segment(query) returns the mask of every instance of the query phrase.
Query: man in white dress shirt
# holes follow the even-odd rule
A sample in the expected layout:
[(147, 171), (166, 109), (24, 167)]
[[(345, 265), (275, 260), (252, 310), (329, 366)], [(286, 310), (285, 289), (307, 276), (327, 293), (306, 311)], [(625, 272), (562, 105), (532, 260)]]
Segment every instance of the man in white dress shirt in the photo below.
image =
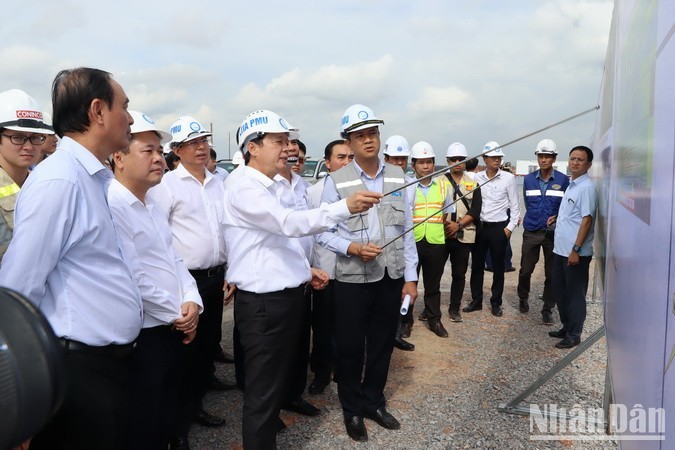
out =
[(129, 363), (142, 323), (142, 305), (138, 289), (122, 256), (114, 226), (106, 201), (106, 190), (113, 174), (101, 163), (114, 152), (129, 147), (131, 118), (127, 111), (128, 99), (123, 89), (107, 72), (87, 67), (60, 71), (55, 77), (52, 88), (54, 130), (61, 138), (59, 149), (36, 168), (23, 186), (16, 208), (14, 237), (4, 257), (0, 274), (0, 284), (22, 293), (43, 312), (65, 350), (67, 385), (65, 400), (57, 414), (31, 442), (31, 448), (117, 449), (125, 447), (128, 426), (129, 386)]
[(188, 410), (186, 390), (187, 379), (186, 374), (190, 367), (187, 345), (195, 338), (202, 302), (194, 280), (173, 248), (171, 230), (164, 214), (147, 191), (161, 181), (164, 171), (162, 143), (171, 140), (170, 134), (157, 128), (148, 116), (136, 111), (129, 111), (134, 121), (129, 149), (112, 154), (112, 165), (115, 176), (108, 189), (108, 203), (120, 240), (124, 257), (130, 268), (141, 293), (144, 312), (143, 327), (138, 338), (138, 346), (131, 362), (131, 407), (129, 448), (141, 449), (166, 448), (174, 438), (186, 439), (191, 417)]
[(380, 193), (360, 192), (343, 201), (308, 211), (299, 211), (283, 208), (277, 199), (274, 178), (286, 163), (290, 128), (286, 121), (272, 111), (262, 110), (251, 113), (244, 120), (238, 132), (240, 148), (249, 154), (249, 165), (236, 169), (225, 183), (224, 231), (228, 254), (228, 280), (237, 286), (235, 297), (235, 319), (241, 338), (246, 373), (242, 424), (243, 448), (276, 448), (276, 435), (279, 411), (287, 391), (292, 362), (288, 354), (297, 348), (301, 332), (300, 323), (305, 305), (303, 294), (306, 283), (311, 282), (313, 287), (324, 287), (329, 277), (322, 271), (311, 269), (304, 250), (299, 240), (295, 238), (325, 230), (355, 213), (366, 210), (379, 201)]
[(486, 170), (476, 174), (475, 181), (481, 186), (482, 206), (480, 217), (482, 222), (482, 226), (477, 235), (472, 258), (472, 269), (470, 281), (472, 300), (462, 311), (471, 312), (482, 309), (484, 272), (486, 254), (489, 248), (493, 263), (493, 280), (490, 301), (492, 314), (498, 317), (502, 317), (503, 313), (501, 306), (504, 284), (504, 277), (505, 267), (504, 260), (507, 242), (518, 223), (520, 216), (519, 204), (514, 175), (500, 169), (504, 155), (503, 151), (496, 142), (490, 141), (483, 147), (483, 152), (490, 151), (482, 156), (487, 167)]
[(166, 214), (172, 231), (174, 248), (196, 281), (204, 308), (200, 318), (194, 345), (194, 381), (196, 409), (195, 421), (203, 426), (218, 427), (225, 423), (224, 419), (206, 412), (202, 407), (202, 400), (208, 388), (222, 390), (233, 389), (235, 384), (227, 384), (215, 377), (214, 357), (219, 347), (222, 331), (222, 313), (223, 309), (226, 255), (222, 229), (224, 187), (222, 180), (212, 175), (205, 167), (209, 156), (210, 147), (208, 138), (212, 135), (192, 116), (182, 116), (171, 126), (172, 140), (172, 151), (181, 159), (178, 167), (164, 176), (160, 184), (150, 190), (153, 197)]

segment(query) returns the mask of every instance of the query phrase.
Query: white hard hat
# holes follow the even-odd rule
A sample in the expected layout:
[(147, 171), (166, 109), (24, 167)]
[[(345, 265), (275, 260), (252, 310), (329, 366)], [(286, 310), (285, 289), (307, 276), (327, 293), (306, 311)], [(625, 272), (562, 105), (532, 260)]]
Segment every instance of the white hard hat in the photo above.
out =
[(155, 131), (160, 137), (160, 143), (164, 145), (172, 140), (172, 135), (164, 130), (159, 129), (151, 118), (145, 114), (134, 110), (128, 110), (134, 121), (130, 128), (131, 128), (131, 134), (149, 131)]
[(267, 110), (260, 110), (250, 113), (243, 121), (238, 130), (237, 139), (240, 149), (244, 150), (250, 140), (268, 133), (288, 133), (289, 140), (299, 139), (299, 129), (291, 126), (286, 120), (274, 112)]
[(244, 164), (244, 159), (243, 155), (241, 151), (236, 151), (232, 158), (232, 164), (236, 166), (238, 166), (242, 164)]
[(53, 128), (44, 122), (44, 115), (41, 109), (35, 100), (22, 90), (12, 89), (0, 93), (0, 127), (11, 130), (47, 134), (54, 134)]
[(386, 140), (385, 143), (383, 154), (389, 156), (410, 156), (410, 147), (408, 142), (403, 136), (397, 135), (393, 135)]
[[(488, 141), (484, 146), (482, 150), (483, 156), (494, 157), (505, 157), (504, 153), (502, 149), (497, 142), (493, 141)], [(488, 151), (492, 149), (496, 149), (497, 150)]]
[(164, 155), (165, 155), (169, 154), (172, 150), (171, 146), (171, 142), (168, 142), (163, 144), (163, 151)]
[(455, 157), (468, 157), (468, 153), (466, 148), (463, 144), (458, 142), (454, 142), (448, 146), (446, 153), (446, 158)]
[(535, 151), (535, 155), (545, 154), (557, 155), (557, 145), (553, 140), (549, 139), (543, 139), (538, 143)]
[(434, 151), (432, 147), (429, 143), (424, 141), (420, 141), (413, 145), (411, 152), (411, 157), (415, 159), (435, 158)]
[(211, 132), (202, 127), (201, 123), (191, 116), (181, 116), (171, 125), (170, 132), (172, 136), (171, 143), (176, 144), (184, 143), (184, 141), (206, 136), (212, 136)]
[(348, 108), (344, 113), (341, 122), (341, 136), (346, 139), (349, 133), (367, 128), (384, 124), (383, 120), (377, 118), (373, 110), (361, 104), (354, 104)]

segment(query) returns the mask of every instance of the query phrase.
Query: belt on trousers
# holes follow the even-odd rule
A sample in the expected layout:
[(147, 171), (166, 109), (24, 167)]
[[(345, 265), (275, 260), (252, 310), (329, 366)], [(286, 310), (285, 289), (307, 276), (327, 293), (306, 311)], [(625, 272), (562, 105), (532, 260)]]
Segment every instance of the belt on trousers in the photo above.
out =
[(297, 287), (287, 288), (283, 289), (283, 290), (265, 293), (257, 293), (240, 289), (239, 288), (237, 292), (243, 293), (256, 296), (277, 296), (286, 294), (288, 295), (300, 293), (304, 293), (306, 288), (308, 285), (307, 283), (303, 283)]
[(137, 345), (135, 341), (131, 343), (122, 345), (112, 344), (104, 346), (91, 346), (78, 341), (62, 338), (58, 339), (65, 351), (71, 351), (95, 355), (108, 356), (116, 358), (126, 358), (131, 356)]
[(483, 221), (482, 224), (484, 226), (503, 226), (508, 223), (508, 220), (504, 221), (498, 222), (487, 222)]
[(224, 271), (224, 265), (219, 265), (206, 269), (201, 269), (189, 270), (190, 274), (194, 277), (211, 278), (223, 273)]

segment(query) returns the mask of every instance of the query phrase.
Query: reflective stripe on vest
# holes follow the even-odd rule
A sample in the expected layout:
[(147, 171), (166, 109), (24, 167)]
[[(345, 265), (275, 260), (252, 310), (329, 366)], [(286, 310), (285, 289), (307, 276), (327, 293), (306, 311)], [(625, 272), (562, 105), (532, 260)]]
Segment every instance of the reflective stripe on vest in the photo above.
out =
[(16, 194), (20, 191), (20, 187), (15, 183), (2, 187), (0, 187), (0, 198), (2, 198), (10, 196)]

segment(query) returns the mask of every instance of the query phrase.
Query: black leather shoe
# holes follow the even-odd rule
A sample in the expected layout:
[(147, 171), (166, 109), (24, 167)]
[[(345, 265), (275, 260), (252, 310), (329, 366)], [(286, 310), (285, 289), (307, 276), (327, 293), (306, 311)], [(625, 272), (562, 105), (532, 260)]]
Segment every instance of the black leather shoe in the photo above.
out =
[(169, 448), (171, 450), (190, 450), (188, 439), (186, 434), (185, 436), (180, 436), (175, 438), (170, 441)]
[(308, 394), (314, 396), (323, 394), (324, 391), (330, 381), (330, 373), (324, 374), (326, 373), (317, 373), (308, 388)]
[(398, 420), (386, 410), (384, 406), (378, 409), (372, 414), (363, 414), (367, 418), (373, 420), (381, 426), (387, 429), (394, 430), (400, 429), (400, 424)]
[(228, 383), (223, 381), (213, 376), (209, 384), (208, 389), (212, 390), (221, 391), (227, 391), (236, 389), (236, 384), (232, 383)]
[(496, 306), (492, 306), (491, 311), (494, 316), (498, 317), (502, 317), (503, 315), (503, 311), (501, 307), (494, 305)]
[(401, 323), (400, 327), (399, 328), (399, 335), (403, 338), (409, 338), (411, 334), (411, 330), (413, 325), (412, 323)]
[(433, 332), (439, 337), (443, 338), (447, 338), (448, 337), (448, 333), (447, 331), (439, 320), (434, 320), (436, 321), (429, 321), (429, 329)]
[(418, 319), (420, 321), (427, 321), (429, 317), (428, 318), (428, 313), (426, 309), (425, 309), (419, 314)]
[(552, 313), (547, 311), (543, 311), (545, 312), (542, 312), (542, 319), (544, 324), (547, 325), (553, 325), (554, 323), (552, 316)]
[(550, 337), (562, 339), (566, 337), (566, 331), (565, 331), (562, 329), (555, 331), (551, 331), (548, 333)]
[(576, 338), (572, 339), (573, 338), (566, 337), (555, 345), (556, 348), (561, 349), (567, 349), (571, 348), (580, 344), (580, 338)]
[(482, 310), (482, 303), (480, 303), (476, 301), (471, 301), (466, 307), (462, 308), (463, 313), (464, 312), (471, 312), (479, 310)]
[(225, 419), (211, 414), (207, 412), (202, 409), (198, 413), (193, 416), (193, 420), (194, 422), (206, 427), (219, 427), (225, 425)]
[(349, 437), (355, 441), (361, 441), (359, 442), (367, 441), (368, 439), (367, 431), (364, 422), (363, 417), (359, 416), (355, 416), (344, 419), (346, 429)]
[(515, 272), (516, 270), (516, 268), (512, 266), (511, 267), (505, 268), (505, 273), (510, 272)]
[(415, 347), (414, 344), (404, 340), (404, 339), (399, 336), (398, 335), (395, 339), (394, 346), (399, 349), (405, 351), (414, 351)]
[(312, 405), (301, 397), (299, 397), (288, 404), (285, 405), (282, 409), (293, 412), (303, 415), (308, 416), (317, 416), (321, 414), (321, 410)]
[(234, 359), (233, 355), (230, 354), (222, 350), (215, 356), (214, 360), (217, 362), (231, 364), (235, 362)]
[(519, 309), (521, 313), (525, 313), (529, 312), (529, 304), (527, 300), (520, 300), (519, 305)]

